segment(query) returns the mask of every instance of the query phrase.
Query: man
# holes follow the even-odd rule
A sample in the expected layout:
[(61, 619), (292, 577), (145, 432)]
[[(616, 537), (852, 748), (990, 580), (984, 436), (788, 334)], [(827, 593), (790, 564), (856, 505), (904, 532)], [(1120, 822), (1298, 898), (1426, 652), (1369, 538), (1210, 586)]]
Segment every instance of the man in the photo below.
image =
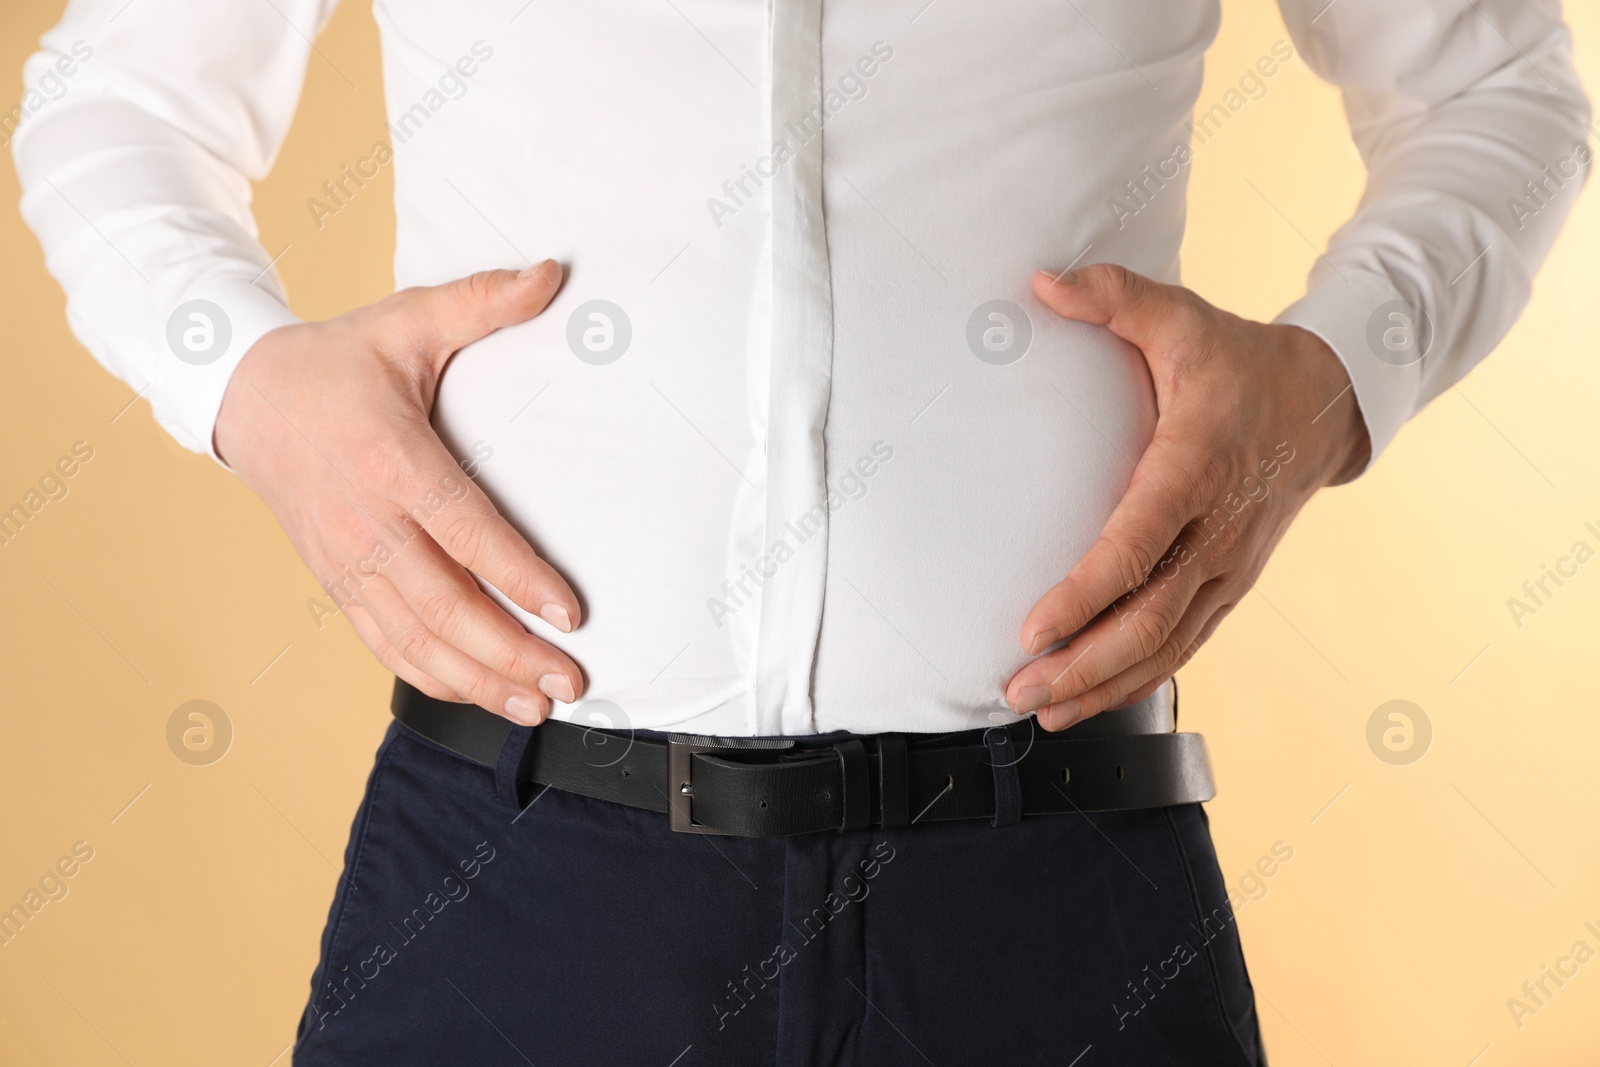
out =
[[(270, 169), (330, 1), (79, 0), (28, 66), (35, 78), (88, 46), (67, 94), (22, 124), (15, 149), (25, 200), (84, 344), (139, 390), (178, 440), (227, 464), (267, 501), (339, 610), (398, 680), (394, 713), (353, 832), (294, 1057), (297, 1064), (458, 1062), (611, 1063), (1263, 1062), (1251, 991), (1200, 805), (1213, 791), (1200, 739), (1174, 732), (1173, 676), (1243, 595), (1306, 499), (1365, 470), (1408, 417), (1486, 356), (1510, 326), (1586, 172), (1588, 111), (1555, 2), (1281, 0), (1298, 57), (1341, 86), (1371, 181), (1359, 209), (1314, 268), (1306, 295), (1269, 325), (1235, 318), (1176, 285), (1191, 141), (1230, 113), (1193, 115), (1217, 3), (623, 2), (379, 3), (390, 135), (308, 198), (322, 224), (392, 165), (398, 218), (395, 296), (323, 323), (295, 320), (254, 237), (247, 180)], [(1285, 42), (1261, 57), (1252, 86), (1298, 58)]]

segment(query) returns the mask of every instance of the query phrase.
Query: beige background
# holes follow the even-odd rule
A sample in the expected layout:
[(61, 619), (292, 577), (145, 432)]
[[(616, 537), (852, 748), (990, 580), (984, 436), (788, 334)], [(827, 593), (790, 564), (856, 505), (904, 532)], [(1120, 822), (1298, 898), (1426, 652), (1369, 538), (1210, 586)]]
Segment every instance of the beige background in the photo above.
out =
[[(1313, 501), (1250, 596), (1183, 676), (1185, 725), (1208, 735), (1222, 791), (1210, 809), (1225, 876), (1235, 883), (1281, 839), (1294, 853), (1239, 914), (1269, 1049), (1277, 1067), (1320, 1064), (1577, 1065), (1600, 1057), (1600, 961), (1591, 961), (1519, 1028), (1505, 1002), (1581, 939), (1600, 952), (1600, 870), (1600, 736), (1591, 672), (1600, 615), (1600, 561), (1587, 565), (1518, 629), (1505, 602), (1580, 539), (1600, 550), (1600, 472), (1593, 435), (1600, 398), (1600, 330), (1593, 315), (1600, 276), (1600, 198), (1584, 198), (1540, 278), (1525, 318), (1487, 364), (1411, 424), (1372, 475)], [(0, 910), (16, 903), (79, 840), (95, 853), (0, 954), (0, 1065), (233, 1064), (264, 1067), (287, 1049), (304, 998), (344, 841), (386, 714), (388, 678), (339, 619), (318, 629), (305, 602), (319, 593), (260, 502), (222, 470), (168, 442), (129, 388), (104, 373), (67, 333), (61, 296), (17, 214), (16, 178), (0, 166), (0, 309), (7, 359), (0, 413), (0, 510), (19, 500), (76, 440), (90, 443), (95, 456), (0, 555)], [(1315, 251), (1353, 207), (1363, 179), (1335, 94), (1294, 61), (1196, 155), (1185, 257), (1189, 284), (1224, 308), (1266, 319), (1297, 296)], [(386, 175), (317, 231), (304, 201), (383, 133), (376, 35), (367, 4), (349, 0), (321, 39), (295, 127), (274, 173), (257, 191), (262, 233), (301, 316), (327, 317), (389, 291), (393, 220)], [(1202, 106), (1212, 103), (1285, 32), (1270, 2), (1225, 0), (1223, 35), (1211, 54)], [(164, 731), (174, 709), (193, 698), (215, 701), (233, 722), (233, 746), (218, 763), (191, 767), (169, 752)], [(1365, 724), (1379, 704), (1400, 697), (1420, 704), (1435, 729), (1430, 751), (1411, 766), (1387, 765), (1368, 748)], [(1, 110), (20, 97), (20, 63), (60, 10), (60, 0), (9, 0), (0, 10)], [(1600, 13), (1588, 1), (1570, 6), (1587, 85), (1600, 87)]]

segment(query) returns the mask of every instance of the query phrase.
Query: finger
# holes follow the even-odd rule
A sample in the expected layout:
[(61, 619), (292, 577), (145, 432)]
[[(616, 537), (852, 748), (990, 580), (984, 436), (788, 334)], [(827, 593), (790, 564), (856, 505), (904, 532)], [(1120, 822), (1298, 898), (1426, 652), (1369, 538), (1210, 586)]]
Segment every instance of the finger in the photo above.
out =
[(1148, 662), (1155, 668), (1147, 680), (1108, 708), (1113, 709), (1130, 705), (1146, 698), (1172, 678), (1205, 642), (1238, 602), (1227, 599), (1238, 594), (1237, 586), (1225, 579), (1217, 578), (1203, 586), (1178, 627), (1157, 655)]
[(384, 636), (378, 625), (360, 605), (346, 604), (343, 613), (361, 640), (385, 668), (422, 692), (437, 699), (461, 703), (463, 699), (458, 693), (422, 672), (406, 661)]
[(390, 562), (385, 573), (420, 619), (440, 638), (511, 681), (534, 687), (554, 700), (572, 704), (585, 685), (579, 667), (562, 652), (530, 634), (476, 585), (469, 573), (442, 551), (429, 537), (421, 536)]
[(1098, 263), (1063, 272), (1037, 271), (1032, 280), (1034, 292), (1053, 311), (1072, 320), (1106, 326), (1111, 332), (1141, 349), (1159, 348), (1194, 332), (1206, 306), (1191, 290), (1159, 283), (1116, 264)]
[(1119, 599), (1072, 639), (1067, 646), (1039, 658), (1019, 671), (1007, 688), (1007, 700), (1021, 713), (1083, 695), (1135, 664), (1155, 656), (1179, 626), (1196, 595), (1209, 578), (1181, 538), (1146, 583), (1127, 596)]
[(1151, 679), (1137, 689), (1127, 698), (1122, 706), (1135, 704), (1147, 698), (1164, 685), (1167, 681), (1171, 680), (1172, 674), (1158, 676)]
[(563, 275), (561, 265), (551, 258), (520, 271), (502, 270), (482, 271), (441, 285), (402, 290), (380, 305), (392, 316), (414, 346), (432, 357), (435, 371), (440, 371), (453, 353), (499, 329), (524, 322), (543, 311), (560, 287)]
[(563, 632), (570, 632), (582, 621), (578, 598), (562, 576), (536, 553), (532, 546), (505, 520), (485, 494), (462, 470), (437, 436), (428, 431), (400, 448), (401, 458), (391, 461), (391, 499), (454, 561), (492, 585), (514, 603)]
[(1210, 634), (1233, 606), (1228, 600), (1237, 590), (1229, 580), (1218, 578), (1204, 584), (1190, 602), (1179, 623), (1157, 651), (1069, 700), (1041, 709), (1038, 714), (1040, 725), (1047, 730), (1059, 730), (1107, 710), (1123, 707), (1147, 695), (1171, 678)]
[(1237, 606), (1238, 601), (1231, 601), (1220, 606), (1205, 623), (1189, 645), (1179, 657), (1174, 672), (1185, 664), (1209, 641), (1223, 621)]
[(1200, 510), (1200, 479), (1188, 473), (1189, 459), (1165, 436), (1158, 433), (1141, 458), (1126, 493), (1112, 513), (1097, 542), (1069, 569), (1068, 574), (1037, 602), (1022, 622), (1021, 645), (1029, 654), (1037, 654), (1067, 636), (1076, 633), (1119, 598), (1139, 588), (1165, 558), (1183, 528)]
[(550, 706), (549, 698), (533, 688), (513, 682), (444, 641), (427, 626), (388, 579), (381, 575), (361, 588), (360, 601), (380, 627), (384, 636), (405, 661), (459, 694), (461, 698), (523, 725), (536, 725), (547, 716)]

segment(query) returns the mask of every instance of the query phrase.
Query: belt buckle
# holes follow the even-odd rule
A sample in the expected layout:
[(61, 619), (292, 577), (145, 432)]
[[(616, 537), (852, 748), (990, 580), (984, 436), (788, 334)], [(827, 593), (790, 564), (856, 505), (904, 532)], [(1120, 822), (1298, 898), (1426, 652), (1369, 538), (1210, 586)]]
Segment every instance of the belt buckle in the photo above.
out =
[(695, 822), (693, 818), (692, 805), (695, 793), (692, 778), (692, 758), (696, 753), (727, 750), (778, 750), (794, 748), (794, 740), (733, 737), (717, 737), (669, 733), (667, 747), (669, 822), (671, 831), (726, 836), (727, 832)]

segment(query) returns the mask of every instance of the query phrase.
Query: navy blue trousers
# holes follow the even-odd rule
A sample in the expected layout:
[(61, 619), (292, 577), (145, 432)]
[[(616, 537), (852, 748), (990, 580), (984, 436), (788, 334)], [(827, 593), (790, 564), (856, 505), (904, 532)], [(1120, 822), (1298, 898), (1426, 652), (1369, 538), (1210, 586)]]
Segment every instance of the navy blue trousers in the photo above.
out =
[(395, 724), (382, 744), (354, 825), (292, 1062), (301, 1067), (362, 1064), (587, 1065), (874, 1065), (1257, 1065), (1263, 1063), (1251, 986), (1203, 811), (1198, 804), (1130, 812), (1028, 817), (999, 827), (980, 820), (921, 823), (898, 829), (754, 839), (670, 833), (664, 816), (550, 789), (516, 798), (494, 774)]

